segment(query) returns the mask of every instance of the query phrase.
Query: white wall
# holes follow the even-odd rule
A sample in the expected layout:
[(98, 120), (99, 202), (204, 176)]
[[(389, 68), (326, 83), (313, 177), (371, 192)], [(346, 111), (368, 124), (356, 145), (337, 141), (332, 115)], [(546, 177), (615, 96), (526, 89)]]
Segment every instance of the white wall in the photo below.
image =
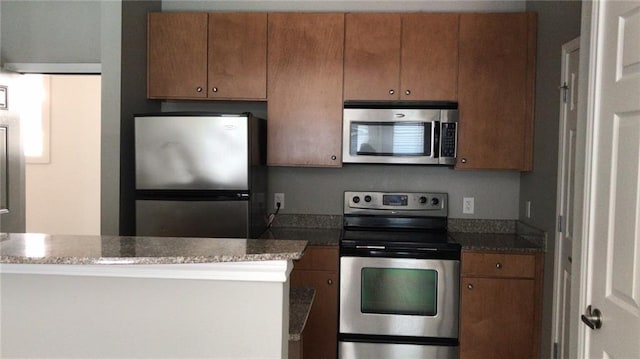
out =
[(288, 304), (289, 282), (264, 282), (182, 279), (128, 278), (81, 276), (14, 274), (1, 273), (2, 290), (0, 294), (2, 305), (0, 309), (0, 357), (5, 358), (249, 358), (287, 358)]
[(26, 231), (56, 234), (100, 234), (100, 121), (101, 81), (100, 76), (92, 75), (51, 75), (50, 107), (50, 162), (43, 164), (26, 164), (25, 169), (26, 203)]

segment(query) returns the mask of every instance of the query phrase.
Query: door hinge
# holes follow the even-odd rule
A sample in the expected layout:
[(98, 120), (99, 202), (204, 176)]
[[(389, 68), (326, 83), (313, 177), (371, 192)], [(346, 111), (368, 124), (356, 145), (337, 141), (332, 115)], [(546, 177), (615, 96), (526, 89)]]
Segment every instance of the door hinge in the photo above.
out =
[(558, 215), (557, 222), (557, 232), (563, 233), (563, 217), (562, 215)]
[(562, 86), (558, 87), (563, 91), (562, 97), (563, 99), (563, 103), (567, 103), (567, 96), (569, 88), (568, 84), (565, 81)]

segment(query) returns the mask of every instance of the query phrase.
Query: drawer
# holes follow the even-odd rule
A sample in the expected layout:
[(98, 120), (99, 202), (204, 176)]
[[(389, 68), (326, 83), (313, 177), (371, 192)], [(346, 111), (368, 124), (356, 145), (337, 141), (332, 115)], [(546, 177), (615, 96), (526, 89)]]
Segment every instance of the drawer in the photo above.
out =
[(500, 277), (521, 278), (534, 278), (536, 274), (536, 254), (487, 253), (469, 252), (463, 252), (461, 262), (462, 276)]
[(338, 271), (338, 246), (307, 246), (302, 257), (298, 260), (294, 262), (294, 269), (313, 270), (321, 270)]

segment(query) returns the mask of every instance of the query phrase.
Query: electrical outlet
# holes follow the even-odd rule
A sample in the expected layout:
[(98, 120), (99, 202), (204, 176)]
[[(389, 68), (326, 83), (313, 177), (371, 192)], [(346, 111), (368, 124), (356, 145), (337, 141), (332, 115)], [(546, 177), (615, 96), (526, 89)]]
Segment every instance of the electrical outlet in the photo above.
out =
[(474, 214), (474, 197), (464, 197), (463, 200), (463, 214)]
[(531, 201), (526, 201), (526, 218), (531, 218)]
[(280, 203), (280, 209), (284, 209), (285, 205), (285, 194), (283, 193), (274, 193), (274, 209), (278, 209), (278, 205), (276, 204)]

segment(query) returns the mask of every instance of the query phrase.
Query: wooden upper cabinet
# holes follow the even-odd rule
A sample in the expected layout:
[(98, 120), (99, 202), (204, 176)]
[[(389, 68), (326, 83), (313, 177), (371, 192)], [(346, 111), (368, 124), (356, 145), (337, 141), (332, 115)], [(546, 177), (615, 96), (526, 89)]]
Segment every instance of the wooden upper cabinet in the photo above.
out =
[(209, 67), (208, 71), (209, 97), (224, 99), (254, 99), (261, 100), (266, 98), (266, 80), (267, 32), (267, 13), (210, 13), (209, 18), (209, 44), (208, 59)]
[(459, 14), (407, 14), (402, 16), (403, 30), (402, 34), (401, 71), (401, 100), (411, 100), (457, 101), (458, 51), (458, 40)]
[(344, 100), (392, 100), (455, 101), (457, 97), (458, 45), (458, 14), (429, 14), (425, 13), (405, 14), (383, 14), (351, 13), (346, 15)]
[(459, 76), (459, 125), (457, 161), (456, 169), (481, 169), (530, 170), (532, 166), (533, 109), (536, 45), (536, 15), (532, 13), (502, 13), (500, 14), (464, 14), (460, 15)]
[(268, 150), (268, 164), (282, 166), (341, 167), (343, 55), (344, 33), (344, 15), (335, 13), (269, 13), (268, 18)]
[(150, 13), (148, 20), (148, 98), (196, 99), (233, 99), (264, 100), (266, 96), (266, 36), (267, 16), (263, 13)]
[(148, 41), (147, 94), (149, 98), (205, 98), (207, 94), (207, 35), (208, 17), (206, 13), (148, 13)]
[(344, 100), (393, 100), (398, 99), (399, 85), (401, 18), (399, 14), (372, 14), (350, 13), (346, 15), (345, 38), (344, 83)]

